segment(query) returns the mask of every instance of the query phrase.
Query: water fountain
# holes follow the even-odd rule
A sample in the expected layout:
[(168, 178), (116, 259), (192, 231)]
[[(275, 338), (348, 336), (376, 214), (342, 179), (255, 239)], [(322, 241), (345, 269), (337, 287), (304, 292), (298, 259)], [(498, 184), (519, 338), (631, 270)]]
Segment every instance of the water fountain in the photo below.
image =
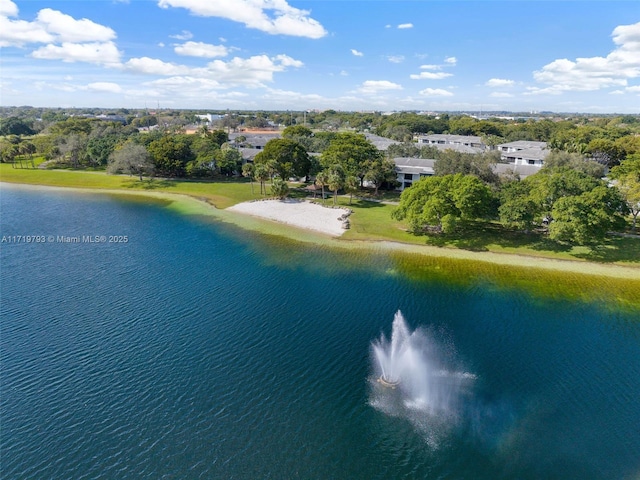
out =
[(377, 388), (373, 393), (372, 403), (389, 414), (414, 416), (415, 412), (425, 413), (442, 418), (459, 416), (461, 400), (475, 376), (461, 370), (450, 342), (438, 342), (427, 329), (419, 328), (411, 332), (400, 310), (394, 316), (390, 340), (382, 334), (380, 338), (372, 343), (372, 356)]

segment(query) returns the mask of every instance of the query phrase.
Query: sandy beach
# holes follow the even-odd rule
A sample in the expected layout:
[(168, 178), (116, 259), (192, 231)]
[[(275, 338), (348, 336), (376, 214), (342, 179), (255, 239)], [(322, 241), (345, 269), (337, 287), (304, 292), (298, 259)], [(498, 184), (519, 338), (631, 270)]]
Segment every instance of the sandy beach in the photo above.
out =
[(345, 208), (331, 208), (306, 201), (288, 199), (284, 200), (267, 200), (239, 203), (225, 210), (250, 215), (321, 233), (335, 237), (341, 236), (344, 232), (342, 216), (349, 213)]

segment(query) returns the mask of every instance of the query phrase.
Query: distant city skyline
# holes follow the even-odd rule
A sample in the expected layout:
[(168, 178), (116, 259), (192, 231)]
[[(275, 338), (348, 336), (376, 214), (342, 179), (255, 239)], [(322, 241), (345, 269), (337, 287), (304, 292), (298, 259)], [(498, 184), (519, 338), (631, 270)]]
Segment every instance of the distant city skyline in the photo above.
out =
[(0, 105), (45, 107), (166, 108), (217, 110), (257, 110), (494, 111), (530, 112), (536, 111), (640, 114), (640, 8), (635, 1), (456, 1), (373, 1), (219, 0), (215, 1), (187, 0), (0, 1)]

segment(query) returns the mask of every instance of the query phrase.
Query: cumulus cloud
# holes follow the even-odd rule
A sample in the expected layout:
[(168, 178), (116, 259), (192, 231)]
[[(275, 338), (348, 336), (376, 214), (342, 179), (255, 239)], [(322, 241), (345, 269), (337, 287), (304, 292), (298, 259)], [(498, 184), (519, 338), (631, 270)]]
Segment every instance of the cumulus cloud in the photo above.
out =
[(510, 98), (514, 97), (514, 95), (506, 92), (493, 92), (488, 96), (495, 98)]
[(9, 0), (0, 0), (0, 15), (10, 17), (14, 17), (18, 15), (18, 7), (13, 1)]
[(492, 87), (505, 87), (514, 85), (516, 83), (512, 80), (506, 79), (492, 78), (485, 83), (485, 86)]
[(120, 64), (120, 53), (113, 42), (97, 43), (98, 42), (86, 43), (70, 43), (66, 42), (59, 45), (50, 44), (39, 48), (30, 54), (34, 58), (52, 60), (61, 60), (67, 63), (83, 62), (109, 66), (116, 66)]
[(453, 96), (453, 93), (449, 91), (442, 89), (437, 89), (427, 88), (425, 89), (420, 91), (419, 94), (424, 96), (437, 97), (446, 97)]
[(361, 52), (355, 49), (350, 49), (351, 53), (355, 56), (359, 56), (360, 57), (364, 56), (363, 52)]
[(225, 87), (243, 85), (252, 87), (259, 86), (272, 82), (274, 73), (285, 71), (289, 68), (298, 68), (304, 65), (302, 62), (286, 55), (278, 55), (270, 57), (264, 54), (247, 58), (236, 57), (228, 61), (218, 60), (211, 61), (204, 67), (194, 68), (145, 57), (131, 59), (124, 64), (124, 68), (132, 72), (144, 74), (171, 77), (156, 84), (167, 84), (178, 81), (183, 83), (188, 82), (194, 83), (196, 78), (214, 78), (218, 86)]
[(132, 58), (124, 64), (124, 68), (135, 73), (155, 75), (179, 75), (186, 74), (190, 71), (189, 67), (166, 62), (158, 59), (154, 59), (147, 57), (142, 57), (138, 58)]
[(48, 32), (43, 26), (37, 23), (20, 20), (12, 20), (4, 16), (0, 16), (0, 47), (16, 46), (20, 47), (29, 43), (45, 43), (54, 41), (55, 37)]
[(425, 71), (418, 74), (411, 74), (409, 78), (416, 80), (425, 79), (434, 80), (443, 79), (452, 76), (452, 74), (445, 72), (431, 72)]
[(368, 80), (362, 83), (362, 85), (356, 90), (360, 93), (367, 94), (375, 94), (386, 91), (397, 90), (402, 90), (402, 86), (398, 84), (389, 81), (383, 80)]
[(200, 42), (195, 42), (190, 41), (179, 45), (175, 45), (174, 50), (178, 55), (197, 57), (208, 58), (223, 57), (228, 55), (228, 48), (225, 46), (208, 44)]
[(39, 11), (36, 20), (39, 24), (43, 25), (46, 31), (56, 36), (59, 42), (77, 43), (90, 42), (107, 42), (115, 39), (116, 35), (114, 31), (110, 28), (96, 23), (87, 19), (83, 19), (77, 20), (70, 16), (58, 11), (47, 8)]
[(451, 67), (455, 66), (457, 60), (453, 57), (447, 57), (444, 61), (444, 65), (432, 64), (425, 64), (420, 66), (420, 70), (427, 70), (416, 74), (411, 74), (409, 78), (416, 80), (437, 80), (446, 78), (452, 76), (453, 74), (441, 71), (446, 67)]
[(605, 57), (592, 57), (578, 58), (574, 61), (567, 59), (558, 59), (544, 66), (533, 74), (535, 80), (549, 86), (542, 88), (534, 87), (530, 89), (529, 94), (540, 94), (544, 93), (557, 94), (567, 91), (591, 91), (611, 87), (625, 87), (629, 79), (640, 77), (640, 22), (629, 25), (622, 25), (615, 28), (611, 34), (616, 48)]
[(220, 0), (205, 2), (198, 0), (158, 0), (158, 6), (162, 8), (185, 8), (197, 16), (223, 18), (244, 24), (245, 26), (271, 34), (276, 34), (305, 37), (316, 39), (324, 37), (327, 33), (323, 26), (316, 20), (310, 17), (310, 11), (298, 9), (289, 5), (286, 0)]
[(414, 25), (411, 23), (402, 23), (404, 24), (400, 24), (396, 27), (399, 29), (409, 29), (413, 28)]

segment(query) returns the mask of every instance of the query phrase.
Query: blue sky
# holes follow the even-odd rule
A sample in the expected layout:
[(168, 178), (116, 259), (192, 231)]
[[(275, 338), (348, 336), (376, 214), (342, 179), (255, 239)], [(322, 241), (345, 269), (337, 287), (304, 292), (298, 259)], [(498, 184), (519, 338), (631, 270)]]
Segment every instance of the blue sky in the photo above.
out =
[(262, 110), (304, 110), (332, 108), (338, 110), (487, 110), (619, 113), (640, 113), (640, 1), (540, 1), (320, 0), (90, 0), (78, 1), (0, 0), (0, 104), (52, 107), (145, 107)]

